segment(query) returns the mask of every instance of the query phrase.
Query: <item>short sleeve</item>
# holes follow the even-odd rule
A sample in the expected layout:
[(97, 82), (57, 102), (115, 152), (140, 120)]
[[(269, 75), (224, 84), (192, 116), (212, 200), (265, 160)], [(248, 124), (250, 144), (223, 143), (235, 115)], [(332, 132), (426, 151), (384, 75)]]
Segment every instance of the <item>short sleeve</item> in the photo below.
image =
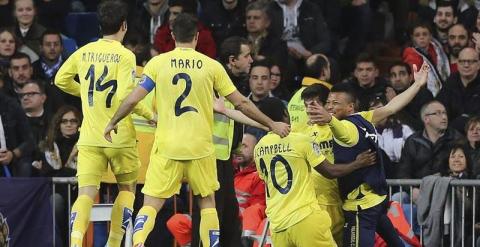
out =
[(214, 89), (222, 96), (227, 96), (234, 92), (236, 90), (237, 90), (226, 71), (225, 70), (219, 63), (215, 63), (214, 80)]

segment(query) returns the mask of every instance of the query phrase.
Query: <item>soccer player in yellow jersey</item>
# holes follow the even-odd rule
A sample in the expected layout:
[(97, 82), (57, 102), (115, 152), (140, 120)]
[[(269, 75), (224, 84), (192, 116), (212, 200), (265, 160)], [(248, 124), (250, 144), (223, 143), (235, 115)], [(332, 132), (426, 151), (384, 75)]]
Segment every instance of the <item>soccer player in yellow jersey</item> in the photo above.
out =
[[(173, 51), (161, 54), (150, 60), (144, 68), (144, 74), (141, 84), (128, 96), (105, 129), (105, 139), (110, 140), (116, 136), (111, 136), (112, 130), (116, 131), (118, 122), (130, 113), (133, 107), (155, 87), (158, 116), (157, 128), (144, 188), (142, 191), (145, 195), (144, 203), (136, 218), (134, 226), (134, 247), (143, 246), (148, 235), (153, 228), (156, 215), (163, 205), (166, 199), (178, 193), (181, 185), (182, 179), (186, 178), (193, 192), (199, 199), (199, 206), (201, 210), (200, 235), (204, 246), (218, 246), (219, 230), (217, 214), (215, 208), (214, 192), (219, 188), (216, 172), (215, 149), (212, 140), (213, 116), (213, 100), (214, 90), (231, 102), (244, 114), (282, 136), (286, 136), (289, 132), (289, 127), (286, 123), (275, 122), (260, 112), (251, 102), (238, 92), (220, 63), (194, 50), (198, 39), (197, 22), (196, 18), (188, 14), (183, 13), (178, 15), (172, 25), (172, 33), (176, 43), (176, 47)], [(122, 130), (118, 129), (119, 136)]]
[[(344, 84), (335, 85), (331, 90), (325, 108), (314, 102), (306, 108), (311, 122), (321, 124), (328, 124), (333, 133), (335, 140), (333, 147), (335, 162), (340, 163), (347, 163), (353, 160), (358, 153), (368, 149), (379, 150), (376, 132), (372, 123), (382, 120), (400, 110), (407, 104), (426, 83), (429, 67), (425, 63), (418, 72), (414, 66), (414, 72), (415, 81), (411, 87), (391, 100), (387, 105), (371, 111), (355, 113), (357, 99), (353, 90)], [(374, 245), (375, 232), (379, 233), (389, 246), (403, 246), (401, 241), (386, 214), (386, 183), (382, 160), (379, 156), (377, 163), (373, 166), (358, 170), (338, 180), (339, 188), (341, 196), (344, 201), (343, 208), (345, 217), (344, 240), (344, 246), (354, 246), (369, 247)], [(350, 135), (349, 141), (343, 141), (345, 135)]]
[[(261, 178), (266, 184), (267, 209), (266, 213), (271, 223), (272, 242), (274, 246), (337, 246), (330, 231), (330, 218), (325, 210), (319, 207), (311, 177), (311, 172), (318, 172), (327, 177), (332, 178), (345, 175), (357, 169), (374, 164), (376, 154), (368, 151), (359, 155), (356, 160), (346, 165), (333, 165), (322, 155), (318, 145), (305, 135), (293, 132), (284, 138), (270, 132), (259, 141), (254, 150), (255, 162)], [(268, 98), (263, 101), (259, 108), (276, 109), (265, 113), (276, 121), (288, 121), (288, 113), (281, 100), (274, 98)]]
[[(72, 228), (71, 235), (71, 246), (81, 247), (84, 235), (89, 222), (91, 208), (99, 187), (101, 178), (110, 163), (119, 186), (119, 193), (113, 205), (108, 246), (120, 246), (125, 230), (131, 220), (137, 174), (140, 165), (136, 145), (135, 129), (130, 117), (119, 123), (120, 134), (114, 137), (111, 143), (103, 139), (103, 128), (109, 121), (123, 100), (134, 87), (135, 58), (134, 54), (122, 46), (121, 42), (127, 30), (126, 20), (128, 11), (126, 4), (121, 1), (108, 0), (101, 3), (98, 8), (98, 16), (102, 31), (104, 35), (102, 39), (88, 44), (78, 50), (68, 58), (56, 74), (55, 83), (61, 90), (81, 97), (84, 117), (78, 143), (79, 152), (77, 173), (79, 188), (79, 195), (71, 210), (70, 223)], [(154, 118), (153, 113), (141, 105), (136, 108), (136, 113), (150, 120)], [(80, 83), (74, 81), (75, 75), (79, 75)]]

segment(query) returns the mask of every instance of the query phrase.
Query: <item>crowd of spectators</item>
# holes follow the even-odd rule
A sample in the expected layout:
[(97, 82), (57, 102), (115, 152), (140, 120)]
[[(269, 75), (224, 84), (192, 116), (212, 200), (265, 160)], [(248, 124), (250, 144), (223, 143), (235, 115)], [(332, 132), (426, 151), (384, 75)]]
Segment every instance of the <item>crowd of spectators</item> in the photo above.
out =
[[(388, 178), (418, 179), (435, 174), (464, 178), (480, 178), (480, 17), (479, 13), (480, 1), (456, 0), (447, 1), (437, 0), (240, 0), (129, 0), (130, 12), (125, 46), (134, 52), (140, 67), (153, 56), (172, 50), (174, 46), (170, 24), (179, 13), (186, 12), (197, 15), (200, 21), (197, 51), (217, 59), (227, 67), (236, 86), (257, 105), (266, 97), (278, 97), (286, 103), (303, 84), (306, 77), (331, 84), (348, 83), (358, 94), (360, 111), (383, 106), (413, 83), (412, 67), (426, 62), (432, 68), (427, 85), (402, 111), (377, 126), (380, 145), (389, 161)], [(76, 142), (81, 121), (81, 105), (79, 99), (60, 91), (53, 83), (55, 74), (71, 52), (64, 45), (73, 38), (67, 36), (65, 18), (72, 14), (95, 11), (98, 1), (88, 0), (0, 0), (0, 125), (6, 145), (0, 147), (1, 176), (73, 176), (75, 168)], [(237, 58), (226, 57), (228, 46), (224, 41), (233, 36), (241, 36), (248, 42), (250, 49), (241, 50)], [(453, 156), (460, 151), (470, 162), (460, 173), (452, 165)]]

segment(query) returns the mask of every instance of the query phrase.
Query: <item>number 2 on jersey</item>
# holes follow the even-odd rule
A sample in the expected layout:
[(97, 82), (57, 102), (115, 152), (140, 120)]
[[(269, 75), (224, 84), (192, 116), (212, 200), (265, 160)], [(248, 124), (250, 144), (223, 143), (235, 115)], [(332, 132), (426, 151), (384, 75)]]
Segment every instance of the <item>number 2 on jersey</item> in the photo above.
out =
[(89, 68), (87, 73), (85, 77), (85, 80), (90, 80), (88, 91), (88, 103), (90, 107), (92, 107), (94, 103), (93, 97), (94, 91), (94, 90), (97, 91), (101, 92), (111, 87), (112, 89), (108, 92), (106, 100), (106, 108), (110, 108), (111, 106), (112, 99), (117, 89), (117, 80), (111, 80), (103, 84), (102, 83), (107, 75), (108, 73), (108, 67), (105, 65), (102, 73), (100, 77), (95, 81), (95, 66), (92, 64)]
[(178, 73), (173, 77), (172, 82), (173, 85), (177, 85), (179, 80), (183, 79), (185, 81), (186, 85), (185, 89), (181, 95), (177, 98), (175, 105), (175, 114), (177, 117), (189, 111), (191, 111), (198, 112), (198, 111), (195, 107), (191, 106), (186, 106), (182, 107), (181, 105), (183, 101), (184, 101), (191, 91), (192, 83), (191, 79), (189, 75), (185, 73)]
[[(277, 155), (271, 160), (269, 170), (270, 170), (271, 180), (274, 187), (282, 194), (287, 194), (290, 190), (292, 186), (293, 180), (293, 173), (291, 168), (288, 162), (284, 157), (280, 155)], [(285, 187), (282, 187), (278, 182), (276, 176), (276, 169), (277, 163), (281, 163), (284, 167), (287, 175), (287, 183)], [(263, 174), (268, 178), (269, 172), (266, 165), (264, 160), (261, 157), (260, 162), (260, 167)], [(266, 184), (266, 191), (267, 197), (271, 197), (268, 189), (267, 181)]]

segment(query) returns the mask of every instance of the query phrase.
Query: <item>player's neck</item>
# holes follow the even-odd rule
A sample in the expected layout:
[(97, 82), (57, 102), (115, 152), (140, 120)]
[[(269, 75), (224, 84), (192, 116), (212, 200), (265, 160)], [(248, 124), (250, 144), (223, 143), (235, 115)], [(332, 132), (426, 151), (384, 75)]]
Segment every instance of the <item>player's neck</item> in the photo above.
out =
[(103, 39), (113, 40), (117, 41), (121, 43), (123, 40), (124, 35), (123, 35), (120, 33), (117, 33), (109, 35), (105, 35), (104, 34)]
[(178, 48), (188, 48), (195, 49), (196, 45), (195, 43), (182, 43), (176, 42), (175, 45)]

